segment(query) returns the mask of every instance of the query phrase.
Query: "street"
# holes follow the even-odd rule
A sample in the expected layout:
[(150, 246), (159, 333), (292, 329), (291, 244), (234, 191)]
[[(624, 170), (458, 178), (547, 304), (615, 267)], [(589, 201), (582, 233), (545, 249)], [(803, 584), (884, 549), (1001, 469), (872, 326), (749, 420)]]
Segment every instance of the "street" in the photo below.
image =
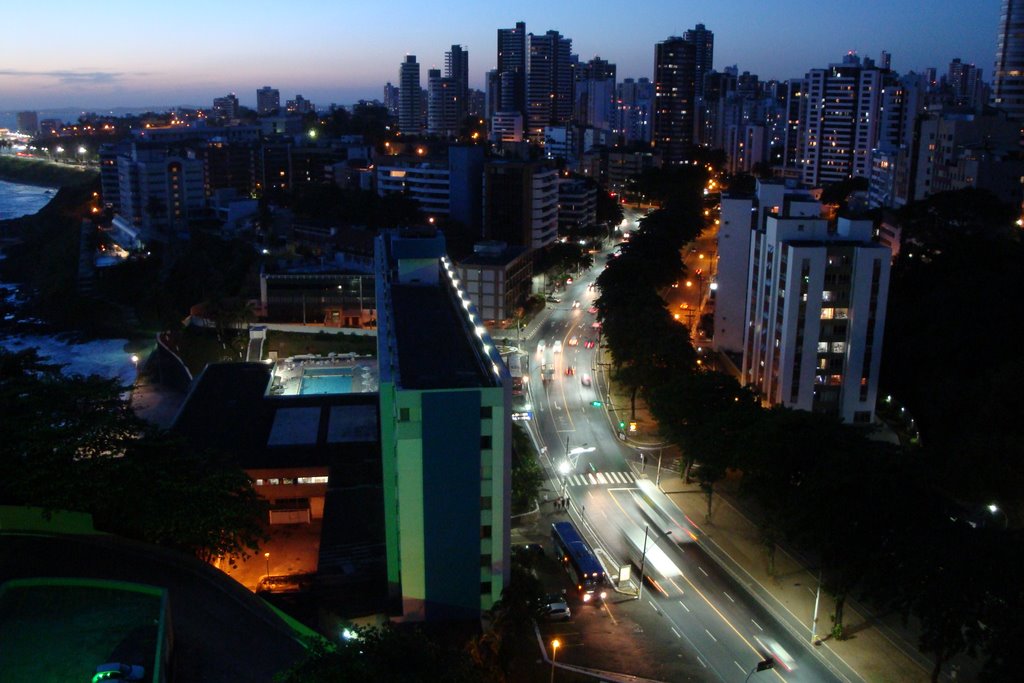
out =
[(530, 354), (528, 391), (534, 417), (531, 426), (540, 447), (552, 490), (569, 499), (570, 516), (594, 549), (610, 577), (618, 579), (620, 567), (632, 564), (632, 581), (623, 584), (601, 608), (614, 617), (623, 598), (636, 596), (639, 567), (644, 564), (644, 582), (639, 604), (650, 614), (633, 616), (644, 623), (646, 633), (672, 634), (678, 649), (693, 654), (706, 670), (706, 680), (742, 681), (759, 661), (770, 655), (778, 662), (774, 670), (753, 675), (750, 680), (815, 681), (857, 680), (851, 672), (833, 672), (763, 608), (748, 591), (706, 554), (702, 546), (701, 520), (689, 520), (657, 487), (659, 458), (667, 461), (668, 448), (646, 447), (642, 464), (639, 449), (627, 441), (630, 405), (609, 405), (607, 357), (603, 357), (595, 314), (590, 311), (599, 292), (588, 288), (605, 262), (605, 253), (595, 254), (595, 266), (560, 293), (561, 302), (545, 311), (523, 347)]

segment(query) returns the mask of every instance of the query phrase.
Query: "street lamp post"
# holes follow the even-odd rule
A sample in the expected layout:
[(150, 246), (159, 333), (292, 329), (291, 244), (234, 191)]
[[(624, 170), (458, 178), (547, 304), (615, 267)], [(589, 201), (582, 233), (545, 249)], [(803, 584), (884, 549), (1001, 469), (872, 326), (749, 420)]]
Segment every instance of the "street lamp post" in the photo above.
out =
[(136, 354), (132, 354), (130, 359), (133, 364), (134, 371), (133, 386), (133, 390), (138, 382), (138, 372), (139, 356)]
[[(645, 533), (644, 542), (641, 561), (639, 581), (639, 586), (636, 598), (638, 601), (642, 595), (643, 582), (646, 558), (646, 552), (649, 535), (649, 525), (645, 525)], [(671, 530), (663, 532), (663, 535), (667, 535), (671, 534)]]
[(269, 562), (270, 552), (265, 552), (264, 555), (266, 563), (266, 575), (268, 579), (270, 575), (269, 566)]
[(555, 667), (555, 661), (558, 648), (562, 645), (558, 639), (554, 639), (551, 641), (552, 651), (551, 666), (550, 677), (550, 681), (553, 683), (554, 679)]

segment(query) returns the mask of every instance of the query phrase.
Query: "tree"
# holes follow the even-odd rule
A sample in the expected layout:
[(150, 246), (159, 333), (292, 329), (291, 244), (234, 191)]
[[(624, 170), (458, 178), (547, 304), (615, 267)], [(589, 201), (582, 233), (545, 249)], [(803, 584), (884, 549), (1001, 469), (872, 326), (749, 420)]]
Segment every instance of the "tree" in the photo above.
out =
[(118, 382), (97, 377), (62, 376), (58, 367), (41, 361), (34, 349), (14, 354), (0, 350), (0, 433), (5, 434), (5, 446), (0, 453), (0, 502), (91, 513), (98, 529), (185, 551), (207, 560), (215, 556), (240, 557), (256, 547), (261, 539), (265, 505), (252, 488), (247, 475), (222, 456), (194, 451), (175, 438), (140, 421), (132, 411)]
[(491, 629), (470, 645), (471, 655), (479, 668), (490, 673), (498, 681), (522, 680), (516, 674), (519, 668), (529, 664), (533, 658), (528, 654), (535, 649), (534, 624), (540, 614), (543, 585), (533, 574), (514, 563), (509, 582), (503, 591), (501, 598), (490, 611)]
[(512, 460), (511, 483), (512, 513), (516, 514), (526, 512), (537, 497), (544, 480), (544, 474), (537, 459), (537, 455), (525, 430), (518, 424), (514, 424), (512, 436)]

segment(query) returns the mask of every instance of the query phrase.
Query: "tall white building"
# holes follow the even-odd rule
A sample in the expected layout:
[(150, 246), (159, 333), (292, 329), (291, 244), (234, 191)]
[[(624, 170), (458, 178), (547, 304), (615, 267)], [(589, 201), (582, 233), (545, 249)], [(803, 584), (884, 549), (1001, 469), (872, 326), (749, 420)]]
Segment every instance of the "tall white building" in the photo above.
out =
[[(751, 231), (744, 331), (742, 381), (756, 389), (768, 403), (835, 415), (849, 423), (869, 423), (874, 417), (889, 279), (891, 250), (871, 241), (873, 222), (840, 217), (834, 222), (822, 217), (819, 204), (805, 194), (778, 193), (778, 187), (760, 185), (757, 212), (762, 219)], [(760, 189), (771, 189), (762, 198)]]
[(801, 115), (802, 141), (802, 183), (811, 186), (841, 181), (854, 177), (869, 177), (871, 166), (871, 150), (876, 146), (879, 132), (879, 116), (883, 79), (889, 72), (875, 67), (869, 59), (863, 64), (858, 56), (852, 53), (845, 56), (842, 63), (830, 65), (827, 69), (811, 69), (804, 78)]
[(420, 67), (415, 55), (407, 55), (400, 67), (399, 84), (399, 128), (403, 134), (419, 134), (422, 129), (422, 90), (420, 84)]

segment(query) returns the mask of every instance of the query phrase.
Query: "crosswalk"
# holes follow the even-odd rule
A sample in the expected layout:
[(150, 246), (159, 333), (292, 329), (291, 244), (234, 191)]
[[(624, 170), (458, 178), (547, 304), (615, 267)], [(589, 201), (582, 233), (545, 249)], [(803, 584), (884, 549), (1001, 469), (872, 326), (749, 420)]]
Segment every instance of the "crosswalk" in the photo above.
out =
[(567, 485), (573, 486), (620, 485), (628, 485), (634, 483), (636, 479), (632, 472), (626, 471), (618, 471), (614, 472), (600, 472), (571, 475), (566, 478)]

